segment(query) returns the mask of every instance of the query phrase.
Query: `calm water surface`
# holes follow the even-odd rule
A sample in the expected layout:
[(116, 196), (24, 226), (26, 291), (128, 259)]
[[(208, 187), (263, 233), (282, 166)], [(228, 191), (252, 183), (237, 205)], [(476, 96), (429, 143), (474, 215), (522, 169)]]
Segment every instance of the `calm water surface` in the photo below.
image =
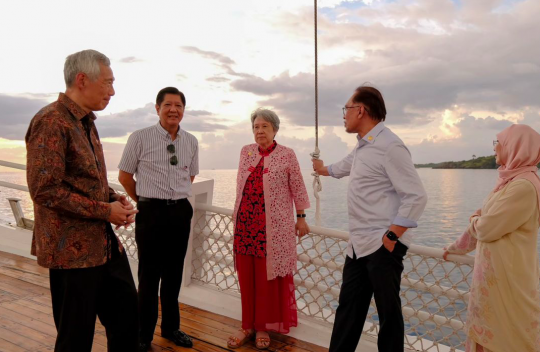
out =
[[(497, 177), (497, 170), (447, 170), (417, 169), (426, 189), (429, 199), (428, 204), (422, 217), (418, 223), (419, 227), (414, 230), (416, 244), (439, 248), (453, 241), (467, 226), (469, 216), (480, 206), (495, 184)], [(322, 177), (323, 189), (321, 196), (321, 204), (322, 226), (347, 231), (348, 227), (347, 203), (346, 199), (348, 178), (338, 179)], [(215, 179), (215, 187), (213, 204), (221, 207), (232, 208), (234, 204), (236, 184), (236, 170), (201, 170), (199, 177)], [(23, 209), (27, 217), (32, 218), (32, 206), (28, 193), (0, 187), (0, 218), (13, 220), (12, 213), (6, 198), (11, 197), (21, 198)], [(312, 182), (311, 170), (302, 170), (313, 208), (307, 210), (309, 223), (314, 224), (314, 208), (315, 202), (311, 188)], [(0, 180), (25, 185), (26, 181), (24, 172), (0, 172)], [(109, 172), (110, 182), (117, 183), (117, 172)]]

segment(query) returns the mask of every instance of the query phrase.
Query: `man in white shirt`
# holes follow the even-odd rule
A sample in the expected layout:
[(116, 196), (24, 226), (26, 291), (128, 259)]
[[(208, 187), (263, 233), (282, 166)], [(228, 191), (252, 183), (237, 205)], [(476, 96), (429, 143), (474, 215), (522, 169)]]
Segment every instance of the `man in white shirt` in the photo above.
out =
[(358, 143), (350, 154), (339, 162), (324, 167), (323, 160), (313, 160), (314, 170), (320, 175), (338, 178), (349, 176), (348, 205), (350, 237), (343, 274), (343, 279), (329, 352), (353, 352), (357, 347), (373, 294), (374, 295), (380, 322), (380, 330), (378, 338), (378, 348), (380, 352), (404, 352), (404, 326), (399, 291), (404, 258), (412, 239), (406, 229), (416, 227), (427, 202), (426, 192), (412, 162), (410, 153), (400, 138), (384, 125), (386, 110), (384, 100), (380, 92), (372, 87), (362, 86), (357, 88), (343, 109), (346, 132), (357, 134)]
[(136, 201), (139, 212), (136, 218), (135, 238), (138, 248), (139, 268), (138, 272), (139, 286), (138, 292), (139, 310), (139, 352), (146, 352), (150, 347), (158, 317), (158, 287), (162, 310), (161, 336), (172, 341), (177, 345), (188, 348), (193, 346), (191, 338), (180, 330), (180, 317), (178, 303), (178, 298), (182, 280), (183, 266), (188, 244), (193, 209), (188, 199), (191, 195), (191, 185), (199, 171), (198, 160), (198, 142), (196, 137), (181, 128), (180, 123), (183, 119), (186, 101), (185, 95), (174, 87), (168, 87), (161, 90), (156, 97), (156, 111), (160, 120), (154, 125), (134, 132), (129, 138), (119, 165), (119, 180), (132, 199)]

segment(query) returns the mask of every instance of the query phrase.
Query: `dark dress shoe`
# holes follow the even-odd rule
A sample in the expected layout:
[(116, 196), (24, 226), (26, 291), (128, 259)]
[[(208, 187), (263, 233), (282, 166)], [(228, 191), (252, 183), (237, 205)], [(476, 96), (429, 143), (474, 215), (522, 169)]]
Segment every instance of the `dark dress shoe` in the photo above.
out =
[(141, 352), (146, 352), (150, 350), (151, 343), (139, 343), (139, 347), (138, 351)]
[(178, 330), (168, 334), (163, 334), (162, 332), (162, 337), (170, 340), (179, 346), (184, 347), (190, 348), (193, 347), (193, 343), (191, 339), (188, 335), (183, 332), (179, 330)]

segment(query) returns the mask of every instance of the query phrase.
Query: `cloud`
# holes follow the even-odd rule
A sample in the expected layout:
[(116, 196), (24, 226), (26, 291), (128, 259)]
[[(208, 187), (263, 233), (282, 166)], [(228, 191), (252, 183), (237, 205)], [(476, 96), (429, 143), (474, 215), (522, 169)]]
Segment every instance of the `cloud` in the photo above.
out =
[(207, 81), (211, 82), (222, 83), (229, 82), (231, 79), (224, 77), (217, 76), (213, 76), (206, 79)]
[(30, 121), (39, 110), (48, 104), (47, 100), (22, 97), (18, 97), (2, 94), (0, 94), (0, 126), (2, 126), (0, 130), (0, 138), (23, 140), (27, 130)]
[[(0, 94), (0, 124), (2, 127), (0, 130), (0, 138), (15, 140), (23, 140), (29, 125), (30, 121), (37, 112), (49, 103), (46, 100)], [(136, 130), (156, 124), (158, 119), (154, 103), (148, 103), (143, 107), (122, 112), (108, 115), (96, 113), (97, 117), (96, 124), (101, 138), (114, 137), (122, 137)], [(212, 112), (206, 110), (186, 110), (181, 126), (189, 131), (198, 132), (208, 132), (224, 130), (229, 128), (223, 123), (229, 120), (214, 115)]]
[(493, 146), (492, 141), (496, 139), (496, 134), (513, 123), (505, 120), (498, 120), (492, 117), (488, 117), (484, 119), (470, 116), (463, 116), (461, 120), (453, 126), (461, 133), (459, 137), (451, 139), (441, 139), (436, 136), (424, 140), (419, 144), (408, 146), (415, 163), (423, 163), (468, 160), (472, 158), (472, 155), (481, 156), (493, 155)]
[[(211, 51), (206, 51), (193, 46), (184, 46), (180, 48), (186, 52), (200, 56), (211, 61), (216, 62), (218, 66), (222, 68), (225, 73), (237, 77), (245, 77), (243, 78), (254, 77), (252, 75), (240, 72), (237, 72), (231, 67), (237, 63), (229, 57), (219, 53)], [(223, 82), (224, 77), (215, 76), (207, 78), (208, 81), (219, 82)]]
[[(158, 116), (156, 112), (154, 103), (148, 103), (143, 107), (114, 114), (99, 116), (96, 122), (101, 138), (114, 137), (122, 137), (137, 130), (151, 126), (158, 122)], [(180, 126), (190, 132), (206, 132), (224, 130), (229, 128), (221, 122), (228, 121), (215, 116), (211, 112), (204, 110), (186, 110)]]
[(210, 51), (206, 51), (193, 46), (184, 46), (183, 45), (182, 50), (188, 53), (193, 53), (208, 59), (214, 60), (219, 62), (222, 64), (227, 65), (231, 65), (235, 64), (234, 60), (222, 54), (216, 52)]
[(133, 56), (128, 56), (130, 57), (125, 57), (119, 60), (119, 62), (124, 63), (133, 63), (140, 62), (144, 61), (144, 60), (137, 58)]
[[(229, 169), (238, 167), (240, 149), (245, 145), (254, 143), (253, 136), (248, 124), (244, 123), (232, 127), (222, 135), (218, 135), (214, 133), (203, 133), (202, 137), (199, 141), (200, 148), (200, 164), (202, 169)], [(321, 131), (321, 135), (319, 139), (319, 147), (322, 153), (321, 158), (329, 163), (339, 161), (351, 151), (346, 142), (336, 135), (333, 127), (326, 127)], [(282, 127), (276, 138), (277, 143), (293, 149), (297, 157), (302, 168), (311, 168), (311, 158), (310, 153), (314, 152), (314, 146), (315, 142), (314, 138), (303, 139), (282, 134)]]

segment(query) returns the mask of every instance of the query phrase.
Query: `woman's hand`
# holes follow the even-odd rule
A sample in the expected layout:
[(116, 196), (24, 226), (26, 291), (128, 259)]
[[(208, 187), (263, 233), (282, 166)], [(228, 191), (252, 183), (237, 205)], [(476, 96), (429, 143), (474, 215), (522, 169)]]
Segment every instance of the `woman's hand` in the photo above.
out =
[(305, 235), (309, 233), (310, 231), (309, 227), (305, 219), (306, 218), (297, 218), (297, 221), (295, 226), (295, 230), (298, 237), (301, 238)]
[(444, 251), (443, 255), (443, 259), (447, 261), (447, 259), (448, 261), (447, 256), (450, 254), (446, 246), (445, 248), (444, 246), (443, 251)]
[(469, 219), (469, 223), (471, 223), (475, 217), (481, 216), (481, 209), (479, 209), (477, 210), (471, 215)]

